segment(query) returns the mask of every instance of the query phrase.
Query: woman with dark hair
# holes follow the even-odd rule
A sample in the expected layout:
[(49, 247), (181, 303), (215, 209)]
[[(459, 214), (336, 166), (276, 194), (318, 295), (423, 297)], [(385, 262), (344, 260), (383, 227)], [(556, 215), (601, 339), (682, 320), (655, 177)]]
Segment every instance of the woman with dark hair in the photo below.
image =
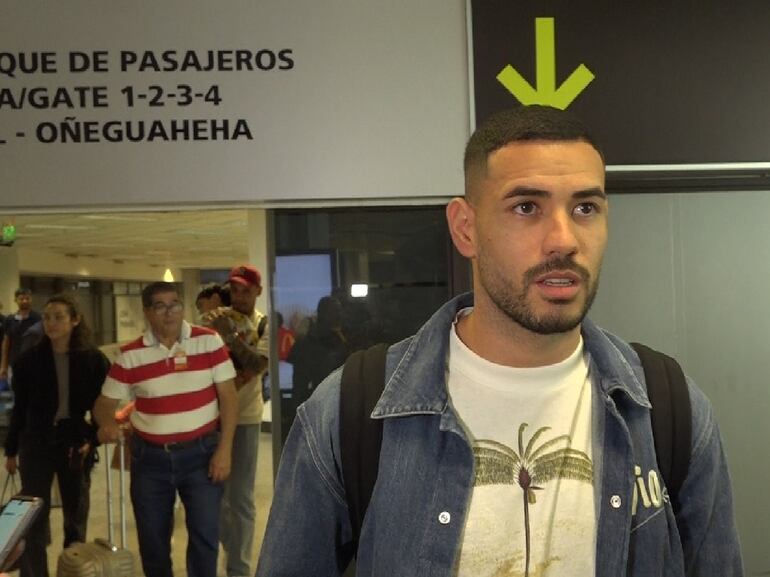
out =
[(26, 546), (20, 565), (22, 577), (45, 577), (49, 576), (46, 552), (51, 488), (54, 473), (57, 475), (64, 517), (64, 548), (77, 541), (85, 541), (89, 503), (90, 473), (94, 460), (96, 440), (96, 426), (84, 418), (98, 396), (109, 367), (108, 359), (90, 342), (90, 332), (83, 319), (76, 302), (70, 295), (55, 295), (48, 300), (42, 314), (44, 334), (40, 342), (22, 354), (13, 367), (15, 402), (5, 446), (6, 468), (11, 474), (20, 469), (23, 494), (44, 498), (44, 508), (26, 537)]

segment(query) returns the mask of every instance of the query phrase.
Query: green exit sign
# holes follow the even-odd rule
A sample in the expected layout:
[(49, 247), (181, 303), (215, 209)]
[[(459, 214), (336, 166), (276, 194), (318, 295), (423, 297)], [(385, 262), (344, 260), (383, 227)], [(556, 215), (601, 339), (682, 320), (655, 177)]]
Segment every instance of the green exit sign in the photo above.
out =
[(16, 227), (12, 224), (6, 224), (2, 226), (2, 243), (13, 243), (16, 238)]

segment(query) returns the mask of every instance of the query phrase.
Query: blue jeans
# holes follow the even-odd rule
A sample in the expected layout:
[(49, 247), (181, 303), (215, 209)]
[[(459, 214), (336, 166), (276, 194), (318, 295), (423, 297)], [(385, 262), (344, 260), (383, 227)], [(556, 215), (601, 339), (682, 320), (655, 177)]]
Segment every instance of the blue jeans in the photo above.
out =
[(256, 509), (254, 499), (254, 492), (260, 429), (260, 424), (237, 425), (233, 443), (231, 476), (226, 480), (221, 515), (221, 539), (227, 559), (226, 568), (228, 577), (253, 576), (250, 566), (252, 548), (254, 540)]
[(154, 577), (173, 577), (170, 542), (173, 529), (173, 510), (177, 491), (184, 506), (189, 540), (187, 551), (187, 576), (192, 577), (215, 577), (217, 565), (220, 505), (223, 489), (223, 485), (210, 482), (208, 475), (209, 462), (218, 444), (218, 434), (203, 435), (192, 446), (167, 453), (163, 448), (145, 442), (135, 434), (131, 446), (131, 496), (136, 522), (140, 553), (144, 574)]

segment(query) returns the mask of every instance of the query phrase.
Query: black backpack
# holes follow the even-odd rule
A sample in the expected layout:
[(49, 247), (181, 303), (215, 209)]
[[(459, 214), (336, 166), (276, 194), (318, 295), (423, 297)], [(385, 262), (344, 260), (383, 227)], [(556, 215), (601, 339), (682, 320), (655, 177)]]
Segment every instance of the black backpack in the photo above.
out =
[[(340, 412), (340, 434), (342, 471), (355, 547), (356, 549), (363, 521), (378, 474), (380, 449), (382, 441), (382, 420), (369, 417), (384, 389), (385, 363), (388, 345), (381, 343), (370, 348), (353, 353), (344, 364), (341, 383)], [(651, 418), (657, 461), (675, 511), (679, 508), (678, 493), (689, 469), (691, 437), (691, 406), (684, 373), (675, 359), (639, 343), (631, 343), (639, 356), (644, 370), (648, 396), (652, 405)]]

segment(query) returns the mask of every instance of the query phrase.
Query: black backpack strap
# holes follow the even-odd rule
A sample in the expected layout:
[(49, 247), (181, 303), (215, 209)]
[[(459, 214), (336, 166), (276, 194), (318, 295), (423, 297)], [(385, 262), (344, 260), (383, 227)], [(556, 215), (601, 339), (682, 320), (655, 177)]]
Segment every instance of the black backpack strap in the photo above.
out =
[(688, 473), (691, 450), (692, 425), (691, 404), (685, 376), (679, 363), (671, 357), (639, 343), (630, 343), (640, 358), (644, 371), (648, 396), (652, 406), (651, 420), (658, 465), (664, 480), (674, 510), (678, 512), (678, 493)]
[(346, 494), (355, 549), (357, 545), (364, 517), (371, 497), (378, 473), (380, 449), (382, 441), (382, 420), (370, 418), (372, 412), (384, 389), (385, 373), (385, 363), (388, 345), (382, 342), (366, 350), (354, 352), (345, 363), (342, 374), (340, 400), (340, 440), (342, 473)]
[(264, 335), (267, 324), (267, 315), (264, 315), (260, 320), (257, 328), (258, 338), (260, 338)]

